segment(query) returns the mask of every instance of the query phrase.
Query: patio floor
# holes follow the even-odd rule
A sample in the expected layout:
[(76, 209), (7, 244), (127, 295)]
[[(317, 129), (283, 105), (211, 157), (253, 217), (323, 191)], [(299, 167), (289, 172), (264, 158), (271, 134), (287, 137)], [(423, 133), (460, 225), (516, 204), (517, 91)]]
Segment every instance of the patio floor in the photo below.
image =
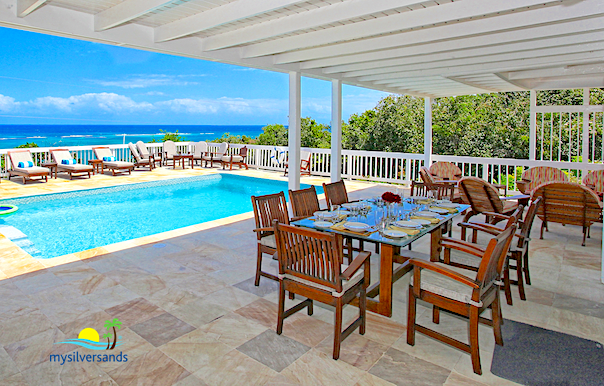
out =
[[(480, 342), (483, 376), (473, 374), (469, 355), (419, 334), (414, 347), (407, 345), (405, 333), (408, 275), (394, 285), (394, 316), (388, 319), (368, 312), (367, 332), (363, 337), (356, 332), (343, 342), (340, 360), (331, 359), (333, 339), (333, 312), (317, 303), (313, 317), (300, 312), (286, 320), (282, 336), (276, 336), (277, 284), (263, 277), (260, 288), (253, 285), (256, 245), (252, 215), (247, 214), (44, 261), (29, 258), (9, 240), (0, 238), (0, 381), (9, 385), (264, 385), (503, 385), (514, 384), (489, 372), (494, 343), (492, 328), (480, 326)], [(601, 224), (595, 225), (585, 247), (581, 247), (581, 231), (578, 227), (552, 225), (544, 240), (539, 240), (540, 221), (536, 221), (532, 235), (530, 260), (532, 285), (527, 287), (527, 301), (520, 301), (514, 286), (514, 306), (502, 306), (505, 318), (598, 341), (604, 344), (604, 285), (599, 283), (601, 255)], [(67, 362), (63, 365), (48, 360), (50, 355), (77, 351), (81, 354), (104, 353), (53, 343), (74, 338), (86, 326), (102, 331), (104, 322), (117, 317), (123, 324), (119, 331), (123, 344), (117, 351), (128, 355), (128, 362)], [(153, 172), (137, 172), (131, 177), (96, 176), (90, 180), (66, 181), (61, 179), (25, 186), (3, 180), (0, 189), (4, 195), (28, 195), (214, 172), (200, 169), (181, 171), (160, 169)], [(467, 323), (443, 313), (440, 325), (431, 324), (429, 308), (419, 305), (418, 322), (466, 341)], [(389, 189), (389, 185), (347, 181), (352, 199), (373, 196)], [(249, 170), (243, 173), (278, 179), (276, 174)], [(359, 311), (351, 306), (345, 309), (345, 320), (351, 320)], [(377, 274), (379, 257), (372, 253), (372, 275)], [(428, 251), (426, 240), (414, 244), (414, 250)], [(266, 269), (276, 269), (276, 262), (265, 258)], [(304, 182), (324, 181), (319, 178), (305, 178)]]

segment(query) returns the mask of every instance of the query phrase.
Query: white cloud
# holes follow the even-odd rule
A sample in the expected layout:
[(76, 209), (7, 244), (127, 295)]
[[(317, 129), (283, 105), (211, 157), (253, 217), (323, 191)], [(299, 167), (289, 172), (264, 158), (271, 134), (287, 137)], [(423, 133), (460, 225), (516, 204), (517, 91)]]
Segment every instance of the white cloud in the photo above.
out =
[(223, 112), (245, 115), (250, 115), (256, 113), (268, 113), (281, 111), (287, 109), (287, 102), (282, 100), (274, 99), (251, 99), (222, 97), (217, 99), (175, 99), (156, 103), (155, 107), (167, 107), (172, 111), (178, 113), (203, 114), (214, 113), (225, 113)]
[(147, 102), (138, 103), (128, 97), (113, 93), (89, 93), (66, 98), (54, 97), (44, 97), (38, 98), (33, 101), (23, 103), (23, 105), (33, 108), (45, 110), (52, 109), (58, 110), (64, 112), (74, 112), (79, 110), (92, 109), (99, 109), (108, 112), (133, 112), (152, 109), (153, 105)]
[(20, 103), (19, 102), (15, 102), (15, 99), (11, 97), (0, 94), (0, 112), (6, 112), (13, 111), (18, 107)]
[(127, 89), (163, 86), (181, 86), (196, 85), (200, 83), (190, 80), (189, 78), (201, 77), (205, 76), (204, 74), (194, 75), (176, 75), (154, 74), (147, 75), (133, 75), (124, 79), (114, 80), (91, 79), (87, 81), (103, 86), (110, 87), (118, 87)]

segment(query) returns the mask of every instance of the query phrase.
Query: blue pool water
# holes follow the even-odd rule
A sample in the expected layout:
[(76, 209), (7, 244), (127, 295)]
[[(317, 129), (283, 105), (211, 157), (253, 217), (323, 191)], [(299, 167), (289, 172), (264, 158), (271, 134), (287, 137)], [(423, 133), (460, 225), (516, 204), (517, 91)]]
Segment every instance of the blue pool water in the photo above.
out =
[(23, 249), (34, 257), (49, 258), (167, 231), (251, 211), (251, 196), (269, 194), (287, 190), (287, 182), (223, 174), (184, 178), (65, 193), (36, 196), (0, 201), (0, 204), (18, 205), (19, 210), (12, 214), (0, 217), (0, 232), (5, 234)]

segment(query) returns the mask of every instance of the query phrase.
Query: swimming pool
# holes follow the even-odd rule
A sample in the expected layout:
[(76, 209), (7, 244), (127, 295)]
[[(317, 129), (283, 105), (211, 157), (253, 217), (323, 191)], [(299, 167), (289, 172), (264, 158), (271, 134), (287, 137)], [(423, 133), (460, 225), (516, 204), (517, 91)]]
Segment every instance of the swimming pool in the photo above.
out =
[[(225, 174), (212, 175), (133, 184), (114, 187), (2, 200), (0, 204), (10, 204), (19, 206), (18, 212), (0, 217), (0, 231), (28, 253), (37, 258), (50, 258), (184, 227), (251, 211), (251, 196), (269, 194), (287, 190), (287, 182)], [(323, 188), (317, 187), (319, 193)]]

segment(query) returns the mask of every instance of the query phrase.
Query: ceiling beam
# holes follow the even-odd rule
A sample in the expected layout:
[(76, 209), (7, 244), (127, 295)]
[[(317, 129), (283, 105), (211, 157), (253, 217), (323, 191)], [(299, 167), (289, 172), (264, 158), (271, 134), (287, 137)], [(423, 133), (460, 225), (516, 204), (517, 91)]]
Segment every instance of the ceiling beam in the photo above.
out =
[(49, 0), (17, 0), (17, 13), (18, 17), (24, 17), (28, 15), (40, 7)]
[(304, 2), (304, 0), (237, 0), (179, 20), (157, 27), (154, 32), (155, 38), (155, 42), (163, 42), (179, 38), (196, 33), (231, 22), (251, 17), (295, 4)]
[(368, 15), (384, 12), (417, 4), (425, 1), (419, 0), (352, 0), (343, 2), (269, 21), (209, 37), (203, 40), (203, 49), (208, 51), (230, 47), (291, 33), (296, 31), (314, 28), (338, 22), (342, 20), (354, 19)]
[(449, 3), (388, 16), (315, 31), (271, 41), (253, 44), (244, 48), (244, 57), (255, 57), (308, 48), (314, 46), (328, 45), (339, 42), (365, 38), (382, 34), (386, 34), (430, 26), (442, 23), (455, 22), (460, 19), (481, 18), (485, 15), (511, 11), (517, 8), (523, 8), (529, 6), (542, 6), (549, 3), (559, 3), (561, 0), (508, 0), (504, 1), (496, 0), (464, 0), (464, 1)]
[(95, 15), (95, 31), (101, 31), (121, 25), (148, 13), (154, 10), (174, 2), (174, 0), (126, 0)]
[[(487, 44), (488, 39), (492, 39), (494, 44), (502, 41), (506, 34), (516, 37), (511, 41), (531, 39), (531, 30), (515, 31), (529, 27), (587, 18), (581, 22), (590, 23), (589, 18), (596, 16), (604, 16), (604, 2), (597, 0), (585, 0), (566, 5), (555, 6), (502, 15), (490, 18), (480, 19), (423, 29), (387, 36), (371, 38), (359, 41), (348, 42), (298, 51), (279, 54), (274, 60), (276, 64), (281, 64), (326, 58), (334, 58), (331, 64), (342, 63), (352, 63), (344, 55), (352, 55), (366, 52), (364, 61), (384, 59), (381, 50), (410, 46), (403, 49), (412, 49), (419, 44), (439, 42), (450, 50), (460, 48), (458, 44), (464, 44), (466, 40), (454, 40), (461, 38), (468, 39), (473, 36), (481, 39), (483, 45)], [(480, 36), (499, 32), (506, 32), (497, 36)], [(603, 24), (598, 24), (590, 29), (601, 29)], [(403, 56), (392, 52), (390, 57)], [(362, 61), (358, 56), (353, 62)], [(557, 26), (549, 26), (550, 32)], [(561, 33), (551, 32), (548, 35), (555, 35)]]
[(508, 79), (513, 80), (528, 79), (544, 77), (555, 77), (575, 75), (598, 74), (604, 74), (604, 62), (600, 63), (584, 65), (570, 66), (537, 70), (532, 70), (511, 72), (502, 74)]

